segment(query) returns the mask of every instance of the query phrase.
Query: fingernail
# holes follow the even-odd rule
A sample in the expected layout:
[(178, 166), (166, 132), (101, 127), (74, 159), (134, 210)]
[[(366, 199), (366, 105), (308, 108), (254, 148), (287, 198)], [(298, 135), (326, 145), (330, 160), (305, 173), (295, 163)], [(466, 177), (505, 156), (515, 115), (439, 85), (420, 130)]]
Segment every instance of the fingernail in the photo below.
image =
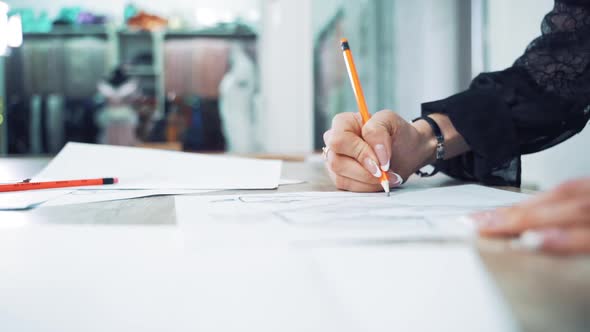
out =
[(536, 251), (540, 249), (543, 245), (544, 239), (543, 234), (537, 231), (526, 231), (516, 240), (513, 243), (514, 247), (521, 248), (532, 251)]
[(376, 154), (379, 160), (381, 166), (381, 170), (385, 172), (389, 171), (390, 165), (390, 159), (388, 155), (384, 145), (383, 144), (379, 144), (374, 147), (374, 149)]
[(474, 220), (479, 230), (494, 230), (502, 227), (506, 224), (507, 220), (503, 214), (496, 211), (486, 211), (473, 214), (469, 217)]
[(390, 183), (390, 188), (397, 187), (403, 184), (403, 178), (398, 174), (392, 171), (390, 171), (388, 172)]
[(548, 230), (530, 230), (525, 232), (520, 236), (516, 242), (517, 246), (528, 250), (535, 251), (539, 250), (544, 247), (556, 248), (561, 247), (567, 244), (568, 240), (568, 234), (562, 230), (556, 229), (550, 229)]
[(374, 177), (379, 178), (382, 176), (382, 172), (381, 171), (374, 160), (367, 158), (364, 163), (366, 168)]

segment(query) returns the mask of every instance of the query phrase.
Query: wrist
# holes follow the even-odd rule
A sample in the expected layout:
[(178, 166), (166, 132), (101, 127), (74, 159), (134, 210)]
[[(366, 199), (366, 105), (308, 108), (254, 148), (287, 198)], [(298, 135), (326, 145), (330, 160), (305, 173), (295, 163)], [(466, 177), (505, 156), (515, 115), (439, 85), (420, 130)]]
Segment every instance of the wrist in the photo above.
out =
[[(441, 131), (444, 138), (445, 151), (444, 160), (449, 159), (470, 151), (470, 148), (461, 135), (456, 129), (447, 115), (435, 113), (428, 116), (437, 124)], [(422, 167), (436, 163), (437, 147), (438, 141), (432, 128), (427, 122), (422, 120), (423, 121), (417, 121), (412, 124), (417, 131), (419, 136), (419, 147), (417, 152), (422, 162), (419, 166)]]
[(424, 121), (417, 121), (411, 124), (416, 130), (418, 134), (418, 145), (417, 149), (418, 163), (418, 169), (436, 162), (436, 154), (437, 140), (432, 129), (428, 123)]

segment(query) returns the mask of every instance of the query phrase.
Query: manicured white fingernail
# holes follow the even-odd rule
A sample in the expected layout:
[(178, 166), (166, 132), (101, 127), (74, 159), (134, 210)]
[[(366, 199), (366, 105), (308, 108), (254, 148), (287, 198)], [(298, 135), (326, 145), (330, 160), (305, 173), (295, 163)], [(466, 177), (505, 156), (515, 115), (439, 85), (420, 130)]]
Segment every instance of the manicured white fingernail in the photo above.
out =
[(470, 215), (470, 216), (476, 223), (479, 230), (488, 231), (492, 231), (501, 229), (506, 227), (507, 220), (505, 216), (497, 211), (484, 211), (480, 212)]
[(388, 172), (388, 173), (390, 180), (390, 187), (396, 187), (401, 185), (402, 183), (403, 185), (403, 179), (399, 174), (392, 171)]
[(474, 233), (476, 233), (477, 230), (475, 222), (472, 218), (466, 215), (456, 218), (458, 219), (455, 220), (470, 231)]
[(376, 153), (380, 163), (381, 170), (385, 172), (389, 171), (390, 165), (390, 159), (388, 155), (384, 145), (383, 144), (379, 144), (374, 147), (375, 153)]
[(366, 168), (374, 177), (379, 178), (382, 176), (382, 172), (381, 171), (377, 165), (377, 163), (373, 160), (369, 158), (366, 158), (364, 163)]
[(512, 244), (516, 247), (532, 251), (536, 251), (540, 249), (543, 245), (545, 236), (541, 232), (535, 231), (526, 231)]
[(530, 230), (521, 234), (521, 236), (512, 243), (514, 247), (533, 251), (537, 251), (543, 248), (557, 249), (568, 245), (569, 239), (567, 232), (560, 229), (546, 229), (542, 230)]

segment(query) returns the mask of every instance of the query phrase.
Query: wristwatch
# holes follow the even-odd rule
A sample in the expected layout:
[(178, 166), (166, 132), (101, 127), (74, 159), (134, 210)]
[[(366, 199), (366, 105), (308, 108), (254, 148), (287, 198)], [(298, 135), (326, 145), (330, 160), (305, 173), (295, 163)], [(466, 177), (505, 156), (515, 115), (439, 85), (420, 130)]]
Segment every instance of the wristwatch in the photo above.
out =
[(433, 119), (428, 116), (424, 116), (414, 119), (412, 122), (423, 120), (427, 122), (430, 126), (435, 136), (437, 141), (436, 152), (436, 161), (434, 165), (434, 169), (429, 173), (419, 170), (414, 173), (422, 177), (431, 177), (439, 172), (439, 166), (440, 162), (444, 160), (446, 151), (445, 146), (445, 140), (442, 131), (437, 123)]

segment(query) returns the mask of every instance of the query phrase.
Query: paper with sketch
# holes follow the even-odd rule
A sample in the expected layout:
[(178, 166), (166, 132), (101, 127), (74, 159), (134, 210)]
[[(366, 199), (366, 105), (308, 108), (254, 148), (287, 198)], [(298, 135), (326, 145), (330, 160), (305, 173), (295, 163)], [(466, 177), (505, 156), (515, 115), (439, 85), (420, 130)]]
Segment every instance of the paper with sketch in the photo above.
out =
[(79, 190), (75, 190), (63, 195), (51, 199), (41, 204), (42, 207), (61, 206), (79, 204), (83, 204), (100, 202), (132, 199), (157, 196), (183, 195), (208, 193), (212, 190), (188, 190), (178, 189), (134, 190), (105, 190), (81, 189)]
[[(168, 189), (128, 189), (130, 190), (122, 189), (115, 190), (103, 189), (98, 190), (94, 189), (78, 189), (61, 196), (51, 199), (41, 204), (44, 207), (94, 203), (101, 202), (122, 200), (142, 198), (158, 196), (187, 195), (203, 194), (212, 192), (212, 190)], [(298, 180), (280, 179), (280, 186), (303, 183), (303, 181)]]
[(25, 210), (34, 208), (47, 201), (52, 199), (61, 197), (68, 194), (71, 190), (51, 189), (53, 190), (35, 190), (15, 192), (0, 193), (0, 210)]
[(176, 197), (177, 223), (188, 230), (187, 234), (199, 237), (201, 241), (220, 241), (229, 245), (234, 241), (241, 243), (248, 242), (256, 246), (258, 241), (282, 243), (287, 239), (319, 240), (332, 239), (369, 240), (381, 241), (415, 239), (445, 239), (470, 237), (473, 232), (473, 226), (460, 217), (475, 211), (513, 204), (526, 199), (528, 195), (488, 188), (476, 185), (460, 186), (417, 190), (407, 189), (395, 190), (389, 198), (382, 194), (365, 194), (338, 192), (323, 193), (319, 192), (257, 195), (235, 195), (188, 197)]
[(52, 161), (34, 178), (35, 181), (79, 179), (84, 178), (119, 177), (119, 184), (95, 187), (97, 189), (203, 189), (207, 190), (226, 189), (272, 189), (278, 186), (281, 173), (281, 161), (261, 160), (222, 156), (217, 156), (140, 148), (76, 143), (68, 143)]

